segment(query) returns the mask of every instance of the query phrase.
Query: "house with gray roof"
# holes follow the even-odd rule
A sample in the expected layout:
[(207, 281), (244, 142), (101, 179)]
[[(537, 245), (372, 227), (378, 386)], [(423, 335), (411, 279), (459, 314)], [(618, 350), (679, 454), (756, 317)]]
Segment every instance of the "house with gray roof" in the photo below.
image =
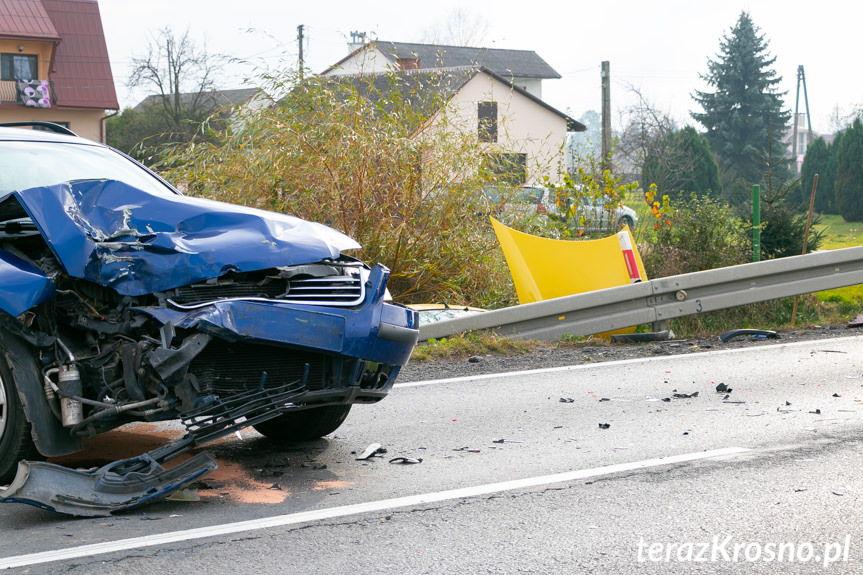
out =
[(533, 51), (505, 49), (423, 44), (375, 40), (355, 47), (345, 58), (323, 71), (322, 75), (369, 73), (380, 73), (390, 71), (423, 70), (442, 68), (469, 67), (483, 67), (506, 79), (510, 83), (532, 94), (538, 98), (542, 98), (542, 80), (562, 78), (549, 64)]
[(457, 125), (474, 134), (484, 151), (486, 166), (492, 166), (515, 184), (540, 183), (546, 178), (556, 183), (565, 169), (564, 147), (568, 132), (583, 132), (587, 127), (541, 100), (541, 80), (561, 77), (533, 51), (474, 48), (374, 41), (353, 50), (348, 56), (324, 71), (322, 75), (336, 82), (352, 83), (359, 87), (374, 85), (376, 90), (398, 90), (406, 101), (419, 105), (424, 99), (418, 96), (432, 89), (439, 97), (424, 100), (443, 104), (445, 110), (427, 111), (432, 123), (445, 115), (450, 126)]

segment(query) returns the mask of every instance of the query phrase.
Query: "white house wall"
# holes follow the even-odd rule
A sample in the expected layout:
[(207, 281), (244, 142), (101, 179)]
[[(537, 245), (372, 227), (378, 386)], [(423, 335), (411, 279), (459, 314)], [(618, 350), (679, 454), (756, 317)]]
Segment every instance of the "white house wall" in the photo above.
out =
[(392, 62), (388, 59), (377, 49), (371, 49), (367, 47), (358, 51), (334, 68), (323, 75), (331, 76), (336, 75), (358, 74), (385, 73), (391, 72), (394, 68)]
[(566, 138), (566, 119), (486, 74), (480, 73), (475, 76), (452, 98), (447, 112), (461, 118), (458, 123), (477, 134), (477, 106), (478, 102), (495, 101), (498, 105), (498, 143), (489, 145), (488, 152), (510, 152), (525, 153), (527, 157), (528, 183), (541, 183), (545, 175), (553, 182), (559, 181), (561, 173), (564, 169), (564, 145)]

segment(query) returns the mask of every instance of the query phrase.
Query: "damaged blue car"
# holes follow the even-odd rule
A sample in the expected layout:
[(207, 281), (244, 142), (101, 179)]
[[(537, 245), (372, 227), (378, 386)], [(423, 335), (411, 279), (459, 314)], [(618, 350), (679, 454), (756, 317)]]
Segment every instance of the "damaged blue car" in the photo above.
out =
[[(318, 438), (340, 427), (354, 403), (375, 403), (388, 395), (399, 372), (407, 362), (418, 337), (417, 312), (389, 301), (385, 266), (370, 267), (344, 253), (360, 247), (354, 240), (328, 227), (286, 215), (184, 196), (154, 173), (124, 155), (55, 126), (29, 124), (55, 131), (0, 126), (0, 486), (0, 499), (82, 516), (103, 515), (160, 498), (216, 467), (205, 452), (167, 470), (162, 463), (201, 444), (249, 426), (273, 440), (288, 442)], [(40, 460), (82, 450), (82, 440), (131, 422), (152, 422), (179, 418), (187, 429), (184, 439), (146, 454), (89, 471), (70, 470)]]

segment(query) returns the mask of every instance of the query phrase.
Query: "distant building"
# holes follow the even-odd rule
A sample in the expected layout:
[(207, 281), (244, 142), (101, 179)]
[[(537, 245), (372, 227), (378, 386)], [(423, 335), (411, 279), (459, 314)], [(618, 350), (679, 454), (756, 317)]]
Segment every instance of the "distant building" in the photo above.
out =
[(803, 162), (808, 145), (822, 135), (814, 131), (810, 131), (806, 113), (798, 113), (796, 116), (796, 148), (795, 145), (795, 116), (793, 114), (788, 128), (782, 138), (782, 142), (786, 149), (786, 156), (790, 158), (794, 159), (795, 167), (798, 174), (801, 172)]
[[(245, 89), (218, 90), (196, 93), (183, 93), (179, 95), (181, 106), (198, 108), (207, 110), (212, 113), (218, 110), (244, 105), (253, 101), (257, 102), (261, 92), (256, 88), (243, 88)], [(163, 98), (173, 98), (173, 96), (150, 95), (133, 107), (137, 111), (143, 111), (151, 106), (160, 105)]]
[[(349, 55), (324, 71), (321, 75), (351, 82), (367, 81), (370, 77), (384, 90), (390, 84), (388, 75), (395, 73), (403, 77), (404, 81), (394, 84), (404, 90), (404, 98), (409, 100), (424, 90), (434, 90), (443, 97), (449, 118), (457, 118), (455, 124), (471, 127), (483, 148), (487, 168), (498, 172), (514, 184), (541, 183), (546, 177), (556, 182), (565, 167), (567, 133), (584, 131), (587, 127), (541, 100), (541, 80), (561, 77), (533, 51), (476, 48), (374, 41), (354, 47)], [(440, 114), (432, 114), (432, 125)]]
[(119, 109), (97, 1), (93, 0), (1, 0), (0, 5), (0, 122), (29, 121), (50, 121), (64, 125), (80, 135), (95, 140), (104, 141), (104, 119), (107, 111)]
[[(274, 104), (272, 98), (259, 88), (242, 88), (244, 89), (215, 90), (193, 93), (179, 93), (180, 105), (183, 109), (196, 112), (198, 116), (203, 118), (217, 114), (220, 119), (226, 120), (232, 129), (236, 129), (242, 126), (245, 122), (244, 118), (250, 113), (269, 107)], [(143, 112), (162, 105), (165, 99), (173, 99), (173, 95), (150, 95), (133, 107), (136, 112)]]
[(392, 71), (425, 70), (431, 69), (481, 66), (503, 78), (509, 83), (524, 90), (538, 98), (542, 99), (542, 81), (548, 79), (558, 79), (562, 76), (533, 51), (410, 43), (374, 40), (367, 43), (353, 43), (350, 54), (324, 71), (321, 75), (386, 73)]

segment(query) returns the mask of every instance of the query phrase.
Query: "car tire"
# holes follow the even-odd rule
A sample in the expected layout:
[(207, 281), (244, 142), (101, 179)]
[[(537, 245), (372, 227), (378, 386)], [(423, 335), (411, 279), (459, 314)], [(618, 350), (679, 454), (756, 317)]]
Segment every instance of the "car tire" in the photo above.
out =
[(260, 433), (271, 440), (288, 443), (316, 439), (333, 432), (344, 422), (351, 409), (351, 405), (334, 405), (307, 409), (283, 414), (273, 419), (252, 426)]
[[(40, 459), (31, 435), (31, 427), (25, 416), (24, 410), (13, 379), (13, 370), (9, 363), (6, 349), (2, 343), (4, 338), (12, 337), (8, 334), (4, 334), (0, 340), (0, 485), (7, 485), (13, 480), (17, 472), (18, 461), (25, 459)], [(31, 358), (16, 358), (16, 362), (31, 362), (30, 366), (20, 364), (16, 366), (22, 369), (30, 368), (35, 369), (35, 361)]]
[(632, 230), (634, 226), (634, 222), (630, 216), (622, 216), (617, 223), (617, 230), (623, 230), (624, 226), (628, 226)]

